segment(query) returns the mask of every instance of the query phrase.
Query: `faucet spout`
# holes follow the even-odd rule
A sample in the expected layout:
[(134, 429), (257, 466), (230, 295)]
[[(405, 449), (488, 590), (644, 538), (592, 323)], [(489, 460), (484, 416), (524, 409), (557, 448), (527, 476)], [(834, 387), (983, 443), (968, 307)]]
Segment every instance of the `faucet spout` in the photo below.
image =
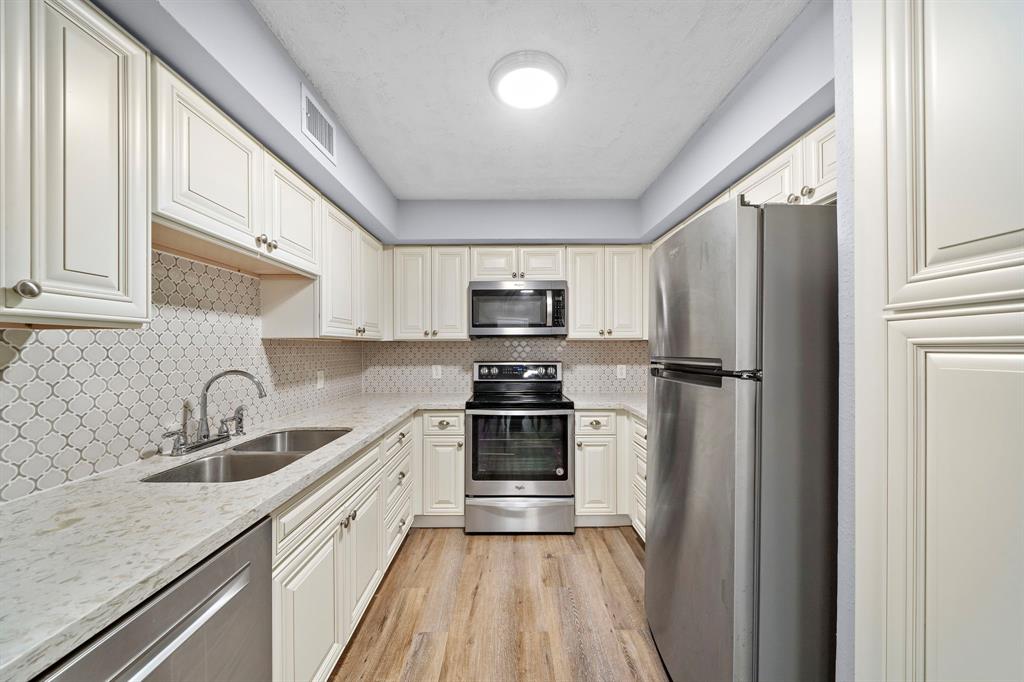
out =
[(210, 388), (217, 380), (226, 376), (241, 376), (250, 380), (256, 385), (258, 398), (265, 398), (267, 394), (265, 388), (258, 378), (249, 372), (238, 369), (231, 369), (217, 373), (208, 380), (203, 387), (200, 394), (200, 403), (199, 407), (200, 411), (197, 437), (197, 441), (209, 440), (210, 435), (208, 421), (208, 392)]

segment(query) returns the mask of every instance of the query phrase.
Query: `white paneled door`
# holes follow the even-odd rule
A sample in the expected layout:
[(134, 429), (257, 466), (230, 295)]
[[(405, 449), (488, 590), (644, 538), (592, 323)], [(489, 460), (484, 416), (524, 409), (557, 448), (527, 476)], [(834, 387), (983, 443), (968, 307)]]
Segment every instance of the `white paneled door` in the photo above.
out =
[(320, 194), (287, 166), (268, 154), (266, 160), (267, 218), (265, 223), (269, 240), (265, 248), (278, 259), (296, 267), (315, 273), (319, 271), (318, 257), (322, 207)]
[(394, 251), (394, 333), (395, 339), (418, 340), (430, 339), (431, 327), (431, 260), (430, 247), (397, 247)]
[(604, 338), (605, 301), (604, 270), (605, 266), (604, 247), (568, 247), (567, 252), (569, 275), (568, 282), (569, 336), (573, 338)]
[(604, 318), (606, 338), (641, 338), (644, 330), (644, 258), (645, 254), (642, 246), (606, 246), (605, 251), (605, 314)]
[(384, 281), (384, 258), (382, 245), (369, 234), (360, 230), (358, 238), (359, 246), (359, 272), (358, 325), (361, 330), (360, 337), (380, 339), (383, 335), (382, 298), (386, 289)]
[(441, 339), (464, 339), (468, 337), (468, 285), (469, 247), (431, 247), (432, 259), (431, 268), (432, 276), (431, 299), (432, 318), (431, 337)]
[(361, 230), (346, 215), (325, 200), (323, 214), (323, 261), (321, 283), (321, 335), (352, 337), (356, 336), (359, 292), (360, 287), (357, 275)]
[(461, 435), (448, 437), (433, 436), (424, 438), (423, 463), (423, 514), (447, 514), (462, 515), (464, 508), (464, 484), (465, 460), (464, 437)]
[(575, 495), (576, 513), (581, 515), (592, 514), (616, 514), (617, 459), (616, 436), (610, 435), (601, 437), (590, 436), (578, 439), (576, 443), (575, 475), (576, 483)]

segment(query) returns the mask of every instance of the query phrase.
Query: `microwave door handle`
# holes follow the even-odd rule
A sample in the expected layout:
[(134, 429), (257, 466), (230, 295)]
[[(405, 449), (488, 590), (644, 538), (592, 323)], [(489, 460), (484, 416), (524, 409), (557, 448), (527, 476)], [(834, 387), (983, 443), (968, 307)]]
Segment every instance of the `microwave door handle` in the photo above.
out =
[(553, 291), (549, 288), (546, 292), (546, 314), (547, 312), (546, 326), (550, 328), (553, 326)]

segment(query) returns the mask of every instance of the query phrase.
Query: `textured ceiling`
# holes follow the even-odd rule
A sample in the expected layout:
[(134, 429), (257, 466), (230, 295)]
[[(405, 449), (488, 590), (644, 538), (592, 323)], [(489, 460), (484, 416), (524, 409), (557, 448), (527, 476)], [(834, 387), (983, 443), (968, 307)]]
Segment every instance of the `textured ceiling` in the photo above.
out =
[[(344, 127), (399, 199), (518, 199), (637, 198), (806, 4), (807, 0), (682, 0), (674, 2), (463, 1), (397, 1), (251, 0), (260, 14), (336, 113)], [(523, 49), (541, 49), (560, 59), (567, 71), (567, 88), (551, 106), (531, 111), (514, 110), (498, 102), (489, 89), (488, 74), (494, 63), (506, 53)]]

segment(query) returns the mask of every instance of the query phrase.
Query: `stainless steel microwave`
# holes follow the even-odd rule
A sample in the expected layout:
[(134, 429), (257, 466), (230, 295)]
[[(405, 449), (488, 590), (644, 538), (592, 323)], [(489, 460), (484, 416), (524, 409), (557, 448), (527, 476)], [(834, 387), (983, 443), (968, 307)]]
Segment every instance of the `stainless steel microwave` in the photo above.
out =
[(536, 336), (565, 336), (567, 332), (567, 282), (559, 280), (515, 280), (511, 281), (472, 281), (469, 285), (469, 335), (473, 337), (529, 335)]

